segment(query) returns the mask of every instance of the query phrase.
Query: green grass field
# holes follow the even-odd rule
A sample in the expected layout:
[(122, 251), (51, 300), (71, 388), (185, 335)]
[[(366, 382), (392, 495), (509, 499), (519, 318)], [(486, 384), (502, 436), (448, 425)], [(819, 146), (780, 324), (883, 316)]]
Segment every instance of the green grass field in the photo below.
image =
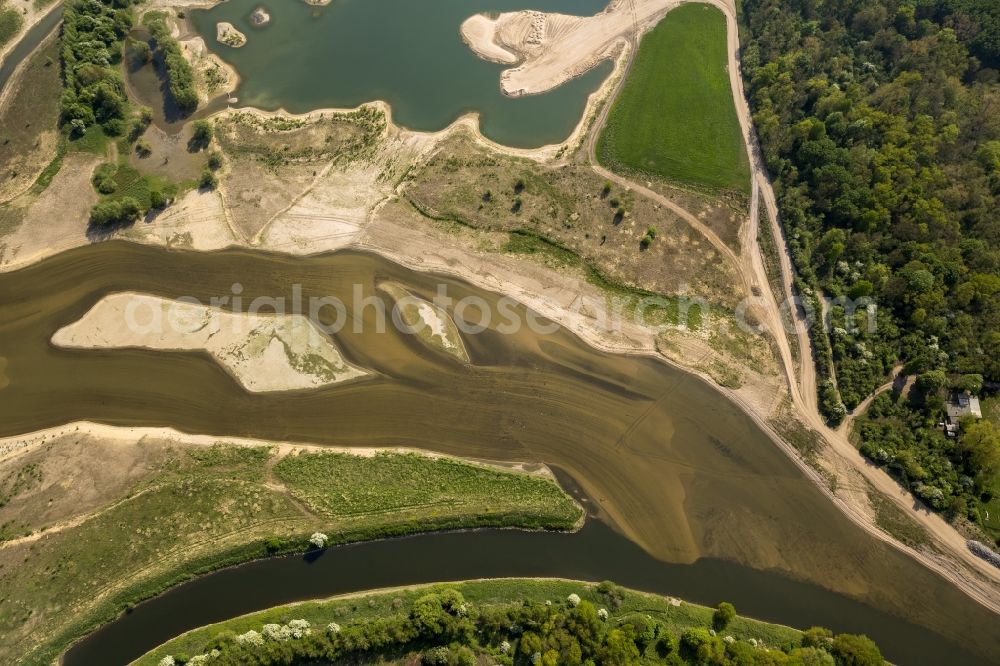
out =
[(610, 169), (659, 177), (701, 189), (749, 191), (749, 165), (732, 97), (727, 68), (725, 18), (719, 9), (698, 4), (689, 4), (670, 11), (662, 21), (643, 38), (636, 59), (620, 94), (615, 101), (599, 140), (597, 151), (599, 161)]

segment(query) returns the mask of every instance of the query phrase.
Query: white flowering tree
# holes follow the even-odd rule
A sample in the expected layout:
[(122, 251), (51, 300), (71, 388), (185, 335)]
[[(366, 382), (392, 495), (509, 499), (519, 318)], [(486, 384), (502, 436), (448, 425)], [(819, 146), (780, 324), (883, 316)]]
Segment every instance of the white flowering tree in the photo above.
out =
[(577, 607), (581, 601), (581, 598), (576, 593), (571, 593), (567, 598), (567, 602), (573, 607)]
[(241, 634), (236, 637), (237, 643), (242, 645), (259, 646), (264, 646), (264, 638), (260, 633), (254, 630), (250, 630), (245, 633)]
[(309, 540), (310, 544), (317, 548), (324, 548), (329, 540), (328, 536), (323, 533), (317, 532), (312, 534)]

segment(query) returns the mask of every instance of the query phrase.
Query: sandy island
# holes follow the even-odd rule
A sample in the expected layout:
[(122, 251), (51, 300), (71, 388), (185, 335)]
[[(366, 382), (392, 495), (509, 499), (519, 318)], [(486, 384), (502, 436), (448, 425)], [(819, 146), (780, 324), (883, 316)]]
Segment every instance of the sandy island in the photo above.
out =
[(239, 48), (245, 45), (247, 41), (246, 35), (236, 29), (234, 25), (228, 22), (218, 22), (216, 25), (216, 40), (220, 43), (224, 44), (233, 48)]
[(586, 72), (605, 59), (613, 57), (627, 39), (637, 36), (660, 20), (666, 12), (680, 4), (679, 0), (648, 0), (631, 3), (616, 0), (598, 15), (584, 17), (527, 10), (502, 13), (494, 19), (482, 14), (471, 17), (462, 23), (460, 30), (463, 39), (477, 55), (487, 60), (504, 64), (522, 63), (501, 73), (501, 89), (506, 95), (515, 96), (544, 93)]
[(377, 287), (393, 299), (401, 321), (417, 338), (430, 347), (453, 356), (464, 362), (471, 361), (458, 328), (451, 316), (444, 310), (431, 302), (416, 296), (399, 283), (384, 280)]
[(79, 320), (57, 331), (52, 338), (53, 344), (60, 347), (93, 349), (140, 348), (168, 351), (205, 351), (234, 376), (247, 391), (264, 392), (317, 388), (366, 376), (367, 372), (345, 361), (334, 344), (302, 315), (265, 315), (229, 312), (219, 308), (135, 293), (119, 293), (106, 296)]

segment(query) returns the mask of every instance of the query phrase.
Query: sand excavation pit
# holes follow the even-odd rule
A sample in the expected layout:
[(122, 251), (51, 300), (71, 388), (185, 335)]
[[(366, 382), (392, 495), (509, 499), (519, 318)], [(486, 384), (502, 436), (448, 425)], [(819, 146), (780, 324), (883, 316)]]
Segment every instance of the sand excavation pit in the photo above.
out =
[(366, 376), (367, 372), (347, 362), (332, 342), (303, 315), (262, 315), (254, 313), (233, 313), (214, 307), (134, 293), (119, 293), (106, 296), (79, 320), (57, 331), (51, 339), (59, 347), (94, 349), (143, 348), (166, 351), (206, 351), (250, 392), (265, 392), (317, 388)]
[(606, 10), (594, 16), (583, 17), (526, 10), (502, 13), (494, 18), (481, 14), (474, 15), (462, 23), (460, 30), (463, 39), (475, 53), (484, 59), (505, 64), (521, 62), (520, 66), (502, 71), (501, 88), (506, 95), (515, 96), (544, 93), (588, 71), (604, 59), (614, 56), (625, 40), (634, 37), (657, 22), (666, 12), (680, 4), (677, 0), (615, 0)]

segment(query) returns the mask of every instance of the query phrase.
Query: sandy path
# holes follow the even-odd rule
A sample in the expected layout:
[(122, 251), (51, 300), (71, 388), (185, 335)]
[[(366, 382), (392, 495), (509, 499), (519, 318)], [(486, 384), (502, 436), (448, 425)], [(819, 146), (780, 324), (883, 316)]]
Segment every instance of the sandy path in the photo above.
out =
[[(811, 342), (805, 325), (797, 325), (795, 331), (801, 358), (798, 381), (793, 380), (795, 373), (789, 346), (772, 296), (769, 296), (770, 327), (789, 377), (789, 387), (795, 409), (804, 422), (822, 435), (836, 456), (847, 462), (878, 490), (929, 532), (934, 542), (950, 556), (983, 576), (995, 585), (1000, 582), (1000, 571), (968, 551), (966, 538), (938, 514), (925, 509), (921, 503), (884, 471), (868, 462), (848, 439), (846, 432), (839, 432), (828, 427), (818, 412), (815, 365), (807, 360), (813, 358)], [(751, 158), (755, 194), (763, 199), (777, 244), (781, 249), (779, 257), (786, 298), (791, 299), (794, 274), (789, 251), (778, 217), (776, 199), (761, 155), (743, 85), (741, 73), (739, 37), (735, 8), (731, 1), (705, 0), (723, 11), (727, 20), (728, 67), (733, 95), (748, 154)], [(970, 579), (968, 574), (909, 549), (892, 539), (893, 543), (954, 582), (971, 596), (996, 612), (1000, 613), (1000, 602), (995, 587), (988, 589)], [(760, 248), (756, 240), (756, 216), (750, 221), (754, 232), (743, 246), (751, 251), (753, 270), (759, 284), (767, 284)], [(845, 505), (857, 522), (871, 532), (882, 532), (867, 519), (866, 507)]]
[[(835, 456), (834, 468), (845, 462), (925, 529), (936, 545), (947, 554), (943, 561), (902, 544), (874, 525), (867, 507), (831, 493), (826, 480), (802, 461), (797, 452), (777, 436), (756, 410), (737, 394), (730, 395), (799, 465), (849, 518), (869, 533), (895, 546), (954, 583), (971, 597), (995, 612), (1000, 613), (1000, 602), (995, 585), (1000, 581), (1000, 571), (968, 551), (965, 537), (939, 515), (928, 510), (884, 471), (868, 462), (848, 439), (847, 433), (828, 428), (817, 410), (816, 377), (808, 331), (797, 314), (794, 332), (802, 361), (796, 369), (777, 301), (769, 287), (763, 257), (757, 238), (760, 201), (762, 197), (776, 243), (781, 249), (779, 256), (785, 298), (791, 304), (793, 271), (787, 244), (779, 223), (776, 201), (759, 148), (743, 86), (739, 56), (739, 37), (735, 9), (731, 2), (720, 0), (702, 0), (723, 10), (727, 23), (728, 67), (732, 92), (752, 169), (752, 191), (750, 216), (740, 233), (742, 253), (739, 258), (702, 224), (692, 224), (737, 267), (745, 293), (752, 293), (750, 287), (760, 285), (760, 295), (754, 299), (764, 310), (763, 327), (775, 341), (795, 411), (802, 422), (819, 433), (829, 445), (826, 454)], [(613, 100), (623, 85), (623, 77), (598, 115), (586, 144), (588, 155), (596, 172), (668, 207), (690, 223), (696, 218), (660, 195), (604, 169), (597, 164), (595, 151), (597, 138), (607, 119)], [(637, 51), (633, 42), (631, 55)]]

